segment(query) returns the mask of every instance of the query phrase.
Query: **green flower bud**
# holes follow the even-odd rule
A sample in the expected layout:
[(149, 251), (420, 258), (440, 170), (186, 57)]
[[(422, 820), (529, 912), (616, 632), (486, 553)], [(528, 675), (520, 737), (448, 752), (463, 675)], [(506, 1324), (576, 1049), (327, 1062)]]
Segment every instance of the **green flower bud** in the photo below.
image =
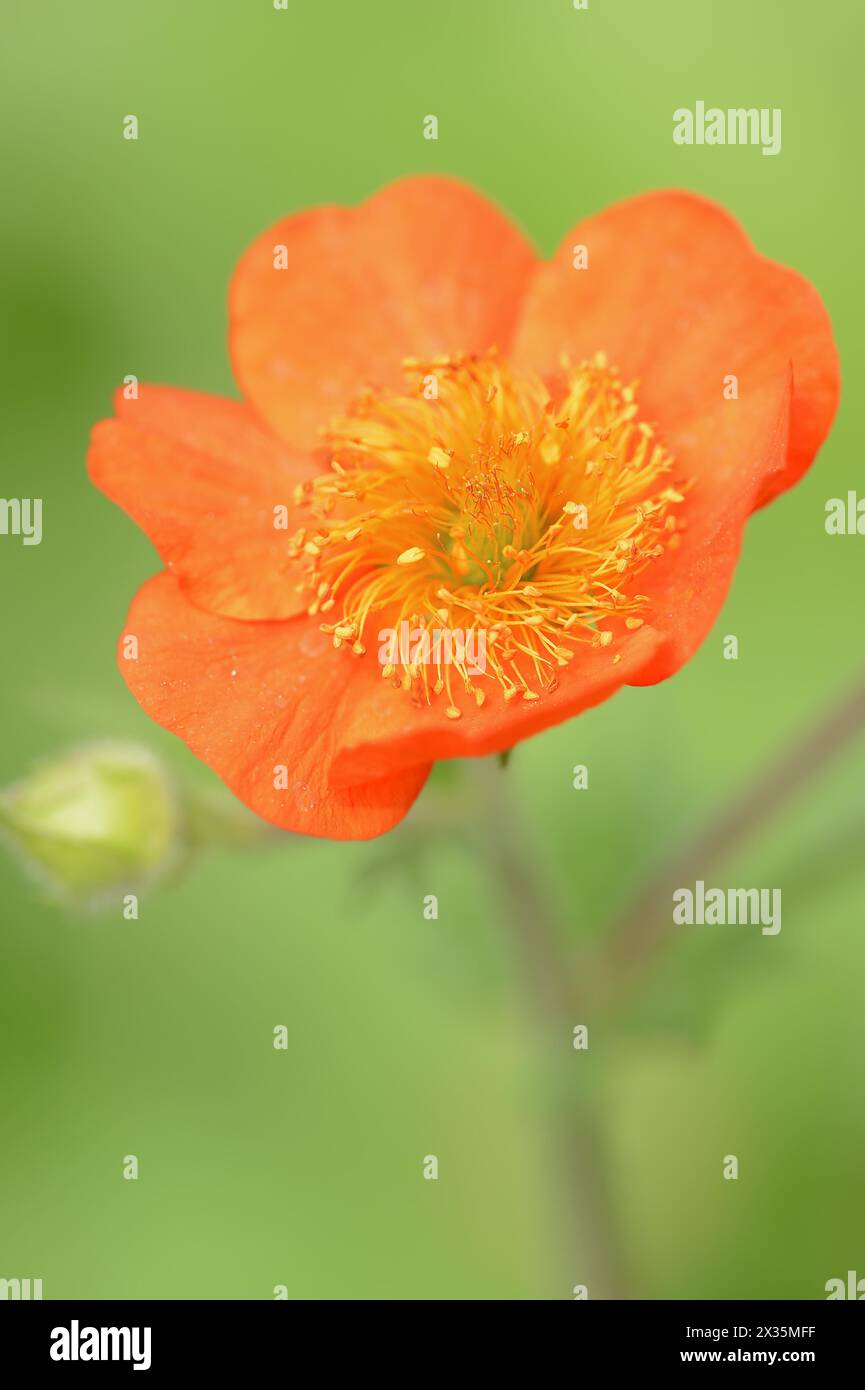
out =
[(176, 864), (181, 846), (179, 806), (174, 789), (158, 761), (143, 748), (131, 744), (106, 742), (84, 746), (39, 764), (26, 779), (0, 792), (0, 829), (26, 865), (60, 897), (91, 907), (152, 882)]

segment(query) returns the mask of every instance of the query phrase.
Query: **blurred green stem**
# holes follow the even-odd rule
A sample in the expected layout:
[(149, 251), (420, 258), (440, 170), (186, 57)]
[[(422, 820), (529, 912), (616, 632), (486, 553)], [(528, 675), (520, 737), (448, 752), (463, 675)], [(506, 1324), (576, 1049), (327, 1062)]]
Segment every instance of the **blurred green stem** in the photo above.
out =
[(551, 1133), (555, 1179), (551, 1205), (563, 1298), (569, 1298), (574, 1284), (585, 1284), (592, 1300), (626, 1297), (599, 1100), (601, 1089), (596, 1077), (576, 1072), (594, 1066), (592, 1054), (573, 1051), (573, 1027), (582, 1021), (563, 941), (536, 859), (526, 842), (508, 775), (494, 757), (476, 760), (480, 825), (484, 848), (501, 893), (505, 918), (521, 968), (520, 980), (538, 1044), (546, 1094), (552, 1095)]
[[(592, 1298), (626, 1297), (615, 1208), (610, 1191), (610, 1163), (605, 1151), (601, 1083), (595, 1070), (575, 1079), (569, 1045), (574, 1024), (585, 1021), (586, 1000), (576, 993), (574, 961), (527, 842), (504, 763), (488, 757), (477, 761), (480, 804), (478, 822), (503, 900), (506, 921), (523, 967), (522, 979), (541, 1049), (541, 1061), (552, 1082), (557, 1183), (554, 1214), (557, 1240), (569, 1283), (585, 1283)], [(592, 1015), (616, 1000), (667, 946), (672, 936), (671, 895), (675, 887), (701, 878), (732, 849), (755, 835), (850, 743), (865, 732), (865, 677), (802, 735), (793, 740), (766, 770), (658, 872), (605, 933), (598, 961), (593, 962)]]
[(705, 878), (707, 872), (733, 848), (751, 838), (830, 763), (844, 747), (865, 732), (865, 680), (864, 676), (802, 735), (796, 737), (755, 781), (724, 807), (719, 816), (666, 862), (612, 924), (603, 965), (603, 993), (618, 996), (664, 949), (674, 932), (670, 898), (675, 888)]

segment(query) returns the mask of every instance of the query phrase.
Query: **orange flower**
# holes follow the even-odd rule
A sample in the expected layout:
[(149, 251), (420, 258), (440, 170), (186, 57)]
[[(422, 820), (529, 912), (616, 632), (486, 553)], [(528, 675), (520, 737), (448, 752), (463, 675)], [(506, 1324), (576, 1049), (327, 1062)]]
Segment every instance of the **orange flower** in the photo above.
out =
[(162, 387), (147, 387), (95, 429), (89, 460), (92, 479), (148, 533), (167, 567), (138, 591), (123, 634), (138, 637), (138, 659), (119, 658), (124, 678), (150, 717), (177, 734), (258, 814), (286, 829), (338, 838), (370, 838), (404, 816), (437, 759), (493, 753), (602, 701), (622, 686), (655, 683), (676, 671), (703, 641), (726, 595), (748, 515), (801, 477), (828, 432), (838, 398), (838, 363), (828, 318), (817, 292), (798, 274), (761, 257), (729, 214), (701, 197), (677, 191), (642, 195), (577, 224), (551, 262), (539, 262), (520, 233), (484, 198), (450, 178), (411, 178), (396, 182), (357, 208), (324, 207), (289, 217), (258, 238), (239, 263), (230, 294), (230, 343), (243, 403)]

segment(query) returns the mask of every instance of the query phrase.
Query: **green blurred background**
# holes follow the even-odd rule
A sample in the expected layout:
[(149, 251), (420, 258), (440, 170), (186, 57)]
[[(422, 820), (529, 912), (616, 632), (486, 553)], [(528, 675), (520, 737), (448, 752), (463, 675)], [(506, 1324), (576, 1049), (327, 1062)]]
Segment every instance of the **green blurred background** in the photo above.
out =
[[(597, 1017), (588, 988), (589, 1053), (572, 1050), (570, 1020), (553, 1021), (540, 1047), (500, 874), (487, 854), (471, 764), (442, 768), (404, 826), (378, 843), (345, 845), (295, 840), (208, 857), (178, 882), (143, 897), (140, 920), (70, 913), (48, 903), (7, 854), (0, 856), (0, 1277), (42, 1277), (45, 1297), (270, 1298), (277, 1283), (299, 1298), (566, 1298), (596, 1265), (568, 1210), (597, 1198), (558, 1148), (562, 1126), (596, 1125), (619, 1243), (618, 1289), (643, 1298), (824, 1297), (825, 1280), (865, 1266), (863, 1054), (865, 743), (855, 743), (794, 802), (705, 877), (720, 883), (782, 886), (785, 925), (774, 939), (747, 928), (682, 931), (622, 1007)], [(225, 290), (234, 262), (253, 237), (279, 215), (327, 200), (354, 202), (399, 174), (432, 170), (461, 174), (504, 205), (547, 255), (578, 216), (645, 188), (680, 184), (720, 199), (742, 219), (761, 251), (800, 269), (822, 291), (835, 325), (847, 390), (831, 440), (802, 486), (751, 521), (734, 587), (713, 633), (689, 668), (660, 688), (625, 691), (600, 709), (517, 748), (505, 775), (509, 809), (577, 980), (612, 915), (697, 824), (710, 819), (858, 675), (864, 539), (824, 534), (824, 501), (861, 484), (864, 396), (856, 386), (863, 355), (861, 8), (834, 0), (595, 0), (581, 13), (567, 0), (292, 0), (282, 13), (268, 0), (149, 0), (148, 4), (45, 1), (4, 13), (0, 89), (2, 168), (2, 495), (45, 498), (43, 545), (0, 537), (1, 783), (13, 782), (38, 758), (92, 736), (131, 737), (164, 757), (178, 776), (210, 779), (181, 745), (149, 723), (115, 673), (114, 644), (134, 588), (158, 566), (148, 541), (85, 480), (86, 438), (123, 375), (233, 394), (225, 342)], [(783, 153), (673, 145), (672, 110), (695, 103), (783, 108)], [(573, 764), (590, 766), (590, 790), (572, 790)], [(739, 661), (722, 660), (723, 634), (739, 635)], [(122, 1181), (122, 1157), (139, 1155), (140, 1180)], [(120, 138), (125, 114), (141, 119), (137, 144)], [(721, 1180), (726, 1153), (739, 1155), (739, 1181)], [(421, 139), (425, 114), (439, 116), (439, 141)], [(423, 1181), (422, 1158), (438, 1155), (440, 1180)], [(421, 915), (426, 893), (439, 895), (439, 921)], [(288, 1026), (289, 1049), (273, 1051), (274, 1025)]]

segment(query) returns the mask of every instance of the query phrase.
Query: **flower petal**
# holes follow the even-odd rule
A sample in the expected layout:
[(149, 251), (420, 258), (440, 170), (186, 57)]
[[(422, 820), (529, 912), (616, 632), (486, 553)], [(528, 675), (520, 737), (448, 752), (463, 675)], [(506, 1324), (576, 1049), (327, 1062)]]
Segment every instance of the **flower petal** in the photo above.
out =
[[(288, 539), (304, 522), (294, 515), (292, 496), (295, 484), (318, 471), (310, 458), (294, 456), (283, 443), (266, 431), (247, 407), (232, 400), (169, 388), (144, 386), (135, 401), (115, 400), (119, 418), (100, 422), (94, 429), (88, 460), (91, 480), (126, 511), (152, 540), (161, 558), (177, 576), (189, 598), (199, 606), (228, 616), (256, 619), (289, 617), (306, 609), (310, 595), (296, 592), (297, 579), (287, 558)], [(287, 507), (278, 527), (274, 507)]]
[(202, 611), (186, 600), (176, 579), (164, 571), (145, 583), (134, 599), (123, 635), (138, 638), (138, 660), (125, 660), (122, 638), (118, 666), (134, 695), (151, 719), (182, 738), (192, 752), (210, 766), (237, 796), (263, 818), (287, 830), (339, 839), (366, 839), (392, 828), (406, 813), (428, 777), (428, 762), (392, 776), (375, 774), (363, 785), (341, 790), (331, 787), (329, 780), (337, 726), (354, 697), (354, 676), (365, 677), (355, 658), (335, 650), (311, 622), (240, 622)]
[[(537, 370), (554, 370), (563, 351), (581, 359), (603, 349), (627, 379), (638, 378), (641, 415), (657, 422), (666, 441), (690, 477), (708, 473), (718, 467), (718, 454), (695, 451), (690, 440), (698, 434), (702, 445), (716, 427), (734, 442), (730, 421), (751, 394), (770, 381), (785, 382), (792, 362), (793, 382), (788, 452), (765, 477), (754, 503), (759, 506), (794, 483), (808, 467), (830, 428), (839, 395), (839, 366), (829, 318), (816, 290), (799, 273), (759, 256), (736, 219), (713, 202), (685, 191), (662, 191), (639, 196), (616, 205), (574, 227), (551, 262), (539, 266), (526, 295), (514, 345), (514, 359)], [(737, 376), (739, 400), (723, 399), (724, 377)], [(574, 269), (573, 252), (578, 244), (587, 247), (588, 268)], [(740, 462), (734, 454), (726, 457), (732, 475)]]
[(665, 679), (690, 659), (706, 637), (720, 611), (733, 577), (747, 520), (759, 502), (767, 478), (778, 478), (789, 455), (789, 433), (791, 421), (792, 374), (788, 365), (786, 380), (755, 387), (738, 403), (740, 411), (693, 421), (689, 438), (695, 451), (714, 463), (714, 468), (699, 477), (682, 510), (686, 523), (678, 547), (669, 549), (638, 581), (650, 599), (646, 620), (667, 638), (630, 683), (642, 685)]
[(454, 705), (462, 710), (460, 719), (445, 718), (445, 705), (440, 698), (429, 706), (415, 707), (403, 692), (387, 689), (388, 701), (377, 699), (375, 718), (370, 718), (365, 704), (357, 705), (340, 730), (342, 747), (335, 756), (331, 782), (344, 787), (363, 781), (372, 768), (395, 770), (409, 767), (422, 758), (442, 759), (485, 755), (505, 750), (520, 741), (602, 702), (645, 667), (663, 640), (661, 635), (646, 627), (630, 635), (621, 662), (613, 665), (610, 653), (585, 647), (562, 674), (560, 689), (531, 703), (518, 698), (506, 703), (495, 686), (478, 679), (475, 684), (488, 693), (483, 708), (478, 708), (470, 696), (454, 695)]
[[(507, 347), (535, 256), (521, 233), (486, 199), (458, 181), (440, 176), (399, 179), (356, 208), (325, 206), (285, 218), (259, 237), (239, 262), (230, 293), (230, 342), (236, 378), (244, 394), (272, 427), (299, 448), (317, 446), (320, 431), (369, 382), (392, 388), (404, 385), (401, 362), (406, 357)], [(285, 269), (275, 269), (275, 248), (285, 247)]]

